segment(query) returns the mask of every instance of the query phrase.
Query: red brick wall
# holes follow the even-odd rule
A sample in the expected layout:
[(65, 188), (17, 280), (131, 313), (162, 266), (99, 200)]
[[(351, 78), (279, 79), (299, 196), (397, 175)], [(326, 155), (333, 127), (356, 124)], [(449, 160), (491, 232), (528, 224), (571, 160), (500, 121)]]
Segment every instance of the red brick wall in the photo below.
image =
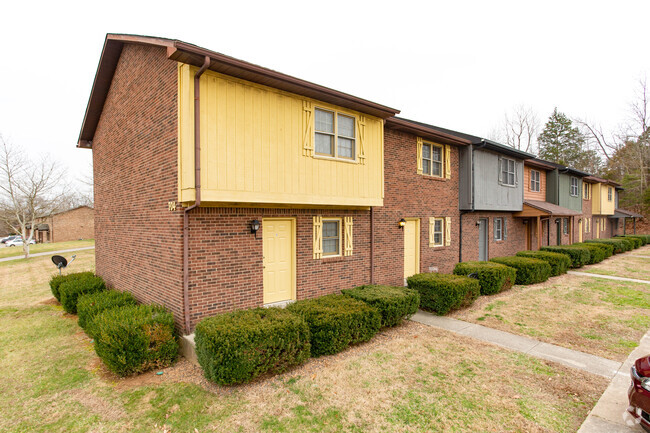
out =
[[(458, 261), (459, 225), (458, 195), (459, 191), (458, 176), (459, 169), (458, 148), (451, 146), (451, 179), (438, 179), (417, 174), (417, 136), (385, 128), (384, 137), (385, 190), (384, 195), (384, 207), (374, 207), (375, 259), (374, 264), (375, 282), (379, 284), (404, 285), (404, 241), (403, 230), (398, 227), (398, 221), (402, 218), (420, 218), (420, 272), (428, 272), (437, 269), (438, 272), (450, 273)], [(451, 246), (429, 248), (429, 217), (451, 217)]]
[(140, 301), (164, 304), (173, 312), (178, 323), (182, 323), (182, 211), (169, 212), (167, 202), (177, 200), (177, 63), (167, 59), (165, 49), (126, 44), (123, 49), (93, 141), (95, 211), (96, 272), (118, 290), (130, 290)]
[[(526, 233), (522, 218), (514, 218), (510, 212), (493, 212), (477, 211), (463, 215), (463, 234), (462, 257), (462, 261), (476, 261), (479, 257), (479, 228), (477, 224), (480, 218), (488, 218), (488, 258), (504, 256), (511, 256), (526, 249)], [(494, 218), (505, 218), (507, 227), (507, 238), (502, 241), (494, 241)]]
[(39, 223), (45, 223), (49, 225), (49, 238), (46, 231), (39, 233), (39, 242), (45, 242), (49, 240), (49, 242), (60, 242), (84, 239), (94, 239), (94, 209), (84, 206), (78, 208), (56, 214), (50, 217), (39, 220)]
[[(190, 212), (190, 303), (192, 328), (203, 317), (237, 309), (261, 306), (263, 302), (263, 218), (296, 218), (296, 295), (298, 300), (321, 296), (370, 282), (369, 267), (370, 254), (369, 235), (369, 211), (348, 211), (297, 209), (204, 208)], [(332, 217), (353, 217), (353, 256), (313, 260), (313, 216)], [(255, 237), (250, 231), (250, 222), (255, 219), (262, 221), (262, 226)]]
[(583, 213), (582, 217), (583, 219), (583, 240), (591, 239), (595, 238), (593, 227), (591, 226), (589, 232), (585, 233), (584, 228), (585, 230), (585, 221), (587, 218), (591, 218), (591, 225), (593, 226), (592, 205), (592, 199), (587, 200), (583, 199), (583, 206), (582, 204)]

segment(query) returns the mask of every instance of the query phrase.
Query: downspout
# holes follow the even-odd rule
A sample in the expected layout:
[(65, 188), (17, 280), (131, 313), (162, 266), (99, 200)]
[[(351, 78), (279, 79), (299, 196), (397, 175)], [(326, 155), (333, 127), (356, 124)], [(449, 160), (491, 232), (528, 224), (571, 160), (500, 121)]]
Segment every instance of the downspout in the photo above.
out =
[(210, 65), (211, 60), (209, 56), (205, 56), (203, 65), (196, 73), (194, 77), (194, 154), (195, 176), (195, 203), (188, 207), (184, 208), (183, 217), (183, 292), (185, 332), (189, 334), (191, 329), (189, 295), (189, 211), (200, 206), (201, 202), (200, 167), (200, 77)]
[(371, 206), (370, 209), (370, 284), (375, 284), (374, 277), (374, 257), (375, 253), (374, 244), (374, 207)]

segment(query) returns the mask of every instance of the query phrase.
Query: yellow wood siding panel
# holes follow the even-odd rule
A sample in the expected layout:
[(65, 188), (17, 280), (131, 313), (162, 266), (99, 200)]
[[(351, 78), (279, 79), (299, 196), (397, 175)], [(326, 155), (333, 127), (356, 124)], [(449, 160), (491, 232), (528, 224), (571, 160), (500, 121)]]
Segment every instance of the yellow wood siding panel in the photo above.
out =
[(344, 228), (345, 236), (345, 249), (344, 256), (351, 256), (353, 253), (353, 217), (345, 217), (345, 230)]
[[(202, 200), (208, 202), (231, 202), (324, 205), (337, 206), (383, 206), (383, 121), (375, 117), (208, 71), (201, 78), (201, 176)], [(356, 120), (355, 161), (333, 159), (314, 155), (313, 128), (313, 108), (322, 108), (353, 116)], [(179, 115), (180, 201), (186, 202), (194, 200), (193, 121), (193, 76), (196, 68), (183, 64), (179, 69)]]
[(612, 186), (612, 200), (608, 201), (608, 191), (609, 185), (598, 183), (592, 185), (592, 214), (601, 215), (613, 215), (615, 211), (615, 190)]

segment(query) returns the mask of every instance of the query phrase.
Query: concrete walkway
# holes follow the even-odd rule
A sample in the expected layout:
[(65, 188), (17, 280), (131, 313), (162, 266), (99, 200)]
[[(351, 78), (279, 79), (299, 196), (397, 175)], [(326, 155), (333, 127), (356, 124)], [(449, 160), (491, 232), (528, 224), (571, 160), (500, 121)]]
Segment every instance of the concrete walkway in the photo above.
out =
[[(29, 258), (36, 257), (59, 254), (84, 250), (94, 249), (96, 246), (91, 246), (87, 247), (83, 247), (63, 250), (38, 253), (34, 254), (30, 254)], [(24, 259), (23, 254), (18, 256), (9, 257), (5, 258), (0, 258), (0, 262), (15, 260)]]
[(625, 257), (642, 258), (646, 259), (650, 259), (650, 255), (641, 255), (627, 254), (629, 255), (625, 255)]
[(483, 326), (425, 312), (420, 310), (410, 319), (417, 322), (436, 327), (491, 343), (536, 357), (559, 363), (570, 367), (579, 369), (611, 379), (615, 376), (621, 368), (621, 363), (593, 355), (573, 350), (521, 336)]
[(608, 387), (590, 413), (577, 433), (628, 433), (643, 432), (642, 427), (635, 423), (634, 418), (627, 413), (626, 409), (628, 405), (627, 390), (630, 383), (630, 369), (636, 359), (646, 355), (650, 354), (650, 331), (641, 340), (640, 344), (629, 356), (619, 369)]
[(650, 284), (650, 281), (646, 280), (635, 279), (629, 278), (621, 277), (591, 273), (582, 272), (574, 271), (569, 271), (566, 273), (581, 276), (586, 276), (590, 277), (608, 279), (622, 281), (632, 282), (639, 283)]

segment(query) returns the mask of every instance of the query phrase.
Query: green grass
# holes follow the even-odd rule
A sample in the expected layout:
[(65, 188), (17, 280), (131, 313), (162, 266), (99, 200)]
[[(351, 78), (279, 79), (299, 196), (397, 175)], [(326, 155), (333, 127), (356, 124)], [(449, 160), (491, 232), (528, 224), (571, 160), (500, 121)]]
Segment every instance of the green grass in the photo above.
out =
[[(69, 241), (65, 242), (49, 243), (38, 244), (30, 245), (29, 252), (32, 254), (55, 251), (94, 246), (94, 239), (89, 240)], [(0, 247), (0, 258), (19, 256), (24, 255), (23, 248), (22, 246), (6, 247), (2, 244)]]

